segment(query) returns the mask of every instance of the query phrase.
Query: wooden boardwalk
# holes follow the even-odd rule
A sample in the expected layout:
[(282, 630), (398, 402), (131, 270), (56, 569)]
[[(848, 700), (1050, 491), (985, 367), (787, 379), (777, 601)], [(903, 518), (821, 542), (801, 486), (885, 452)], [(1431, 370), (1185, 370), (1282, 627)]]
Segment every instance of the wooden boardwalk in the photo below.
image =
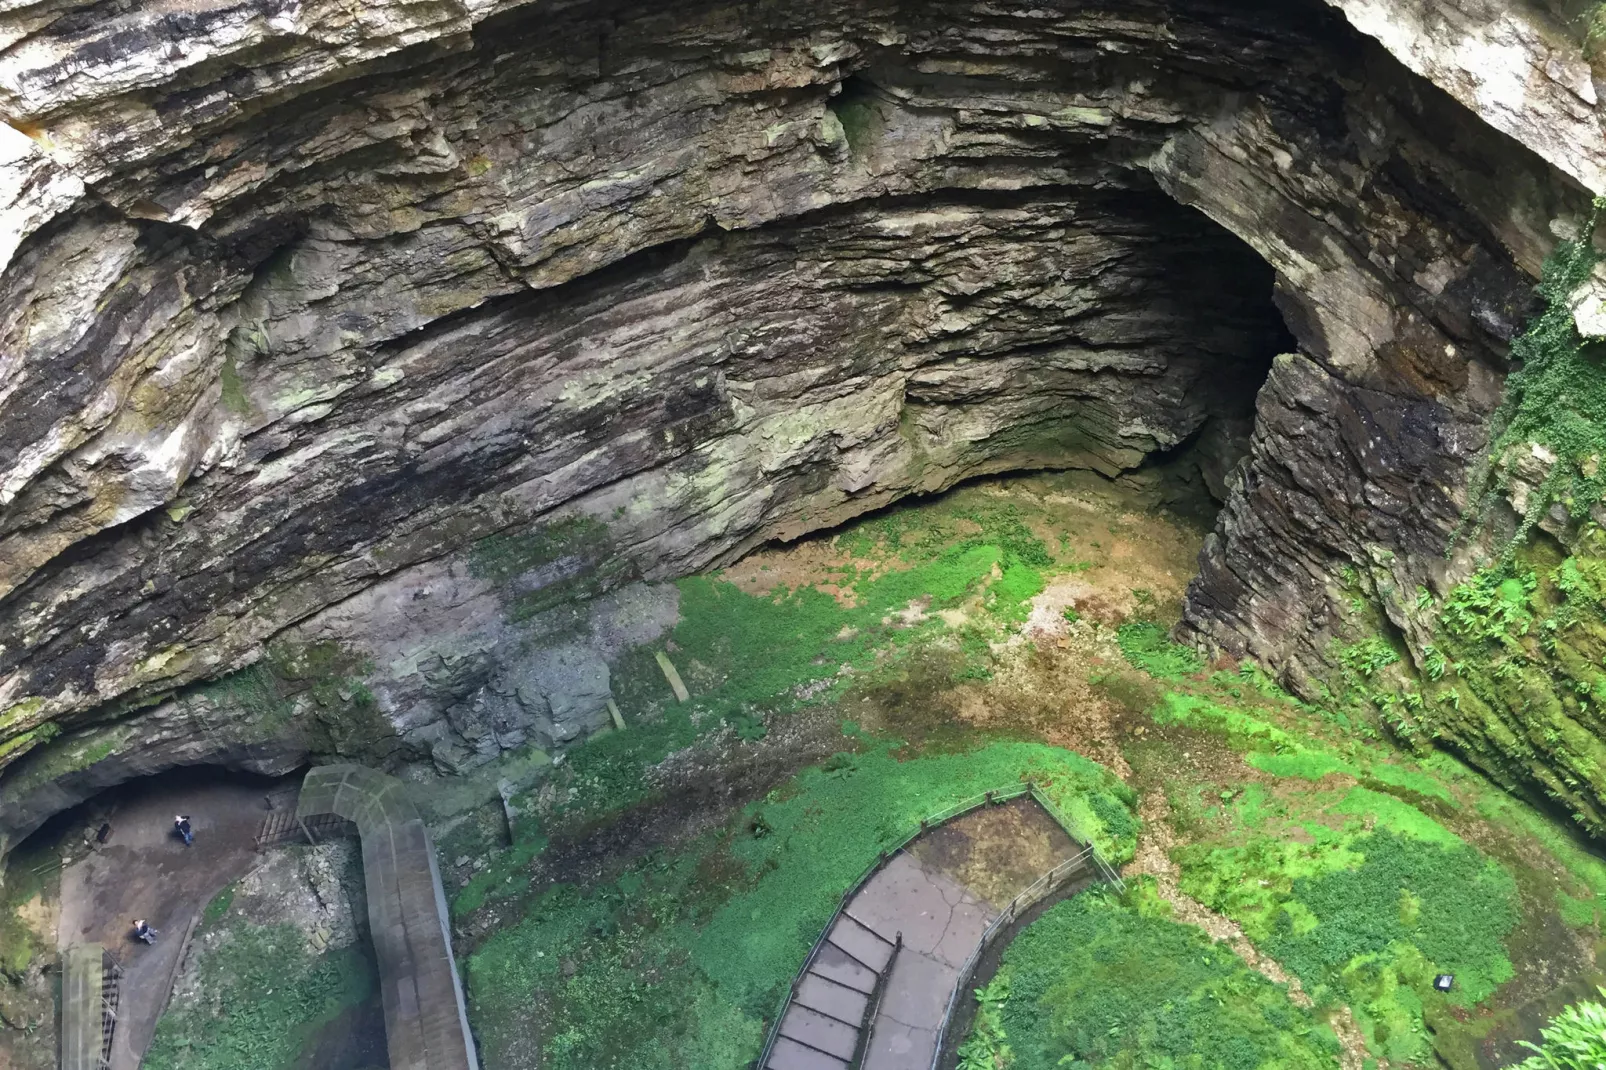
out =
[(102, 967), (103, 949), (99, 944), (70, 946), (62, 955), (61, 1070), (98, 1070), (102, 1067), (103, 1033), (102, 998), (103, 972)]
[(380, 976), (391, 1070), (477, 1070), (477, 1059), (466, 1016), (465, 1003), (451, 948), (448, 911), (430, 836), (400, 781), (358, 765), (332, 765), (312, 769), (304, 780), (295, 815), (303, 822), (329, 813), (355, 823), (360, 835), (371, 930)]

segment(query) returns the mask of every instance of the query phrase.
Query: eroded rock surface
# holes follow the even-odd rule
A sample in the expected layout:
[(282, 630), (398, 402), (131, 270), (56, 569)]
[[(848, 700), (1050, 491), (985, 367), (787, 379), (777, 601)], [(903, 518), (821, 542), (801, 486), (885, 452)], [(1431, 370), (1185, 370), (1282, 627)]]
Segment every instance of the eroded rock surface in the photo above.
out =
[(562, 744), (605, 722), (608, 658), (668, 627), (674, 612), (649, 586), (968, 477), (1026, 467), (1085, 466), (1113, 475), (1192, 443), (1226, 506), (1184, 621), (1193, 638), (1304, 678), (1323, 664), (1339, 567), (1365, 561), (1405, 591), (1438, 574), (1540, 260), (1605, 182), (1594, 73), (1540, 15), (1448, 0), (982, 4), (812, 0), (795, 4), (129, 5), (116, 10), (45, 0), (0, 18), (0, 484), (0, 846), (91, 785), (184, 760), (286, 765), (317, 749), (464, 768), (520, 743)]

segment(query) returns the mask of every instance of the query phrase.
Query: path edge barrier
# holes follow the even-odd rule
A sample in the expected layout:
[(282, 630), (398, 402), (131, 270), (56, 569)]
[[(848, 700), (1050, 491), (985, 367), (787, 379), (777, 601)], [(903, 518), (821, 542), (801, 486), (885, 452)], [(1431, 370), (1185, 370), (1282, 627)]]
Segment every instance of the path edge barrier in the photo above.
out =
[[(452, 944), (448, 910), (432, 837), (401, 781), (372, 768), (349, 762), (312, 767), (303, 778), (295, 809), (296, 821), (309, 840), (316, 843), (307, 819), (332, 813), (355, 826), (361, 846), (371, 939), (378, 964), (390, 1065), (394, 1070), (480, 1070), (474, 1037), (467, 1018), (466, 1001)], [(422, 854), (423, 870), (402, 874), (403, 857)], [(441, 973), (450, 981), (449, 990), (441, 991)], [(421, 895), (418, 878), (428, 879), (427, 889)]]
[(1019, 893), (989, 925), (961, 968), (937, 1032), (931, 1070), (939, 1070), (948, 1047), (954, 1015), (974, 979), (974, 974), (982, 958), (1005, 931), (1026, 912), (1048, 897), (1069, 881), (1072, 875), (1085, 869), (1091, 864), (1098, 878), (1124, 895), (1126, 890), (1125, 882), (1097, 849), (1065, 816), (1033, 782), (1027, 786), (1033, 798), (1083, 849), (1075, 856), (1061, 863), (1037, 879), (1031, 886)]
[[(926, 816), (895, 846), (881, 850), (877, 857), (839, 897), (836, 907), (783, 994), (766, 1035), (765, 1045), (752, 1065), (753, 1070), (763, 1070), (778, 1040), (786, 1010), (843, 912), (862, 887), (913, 841), (932, 829), (982, 807), (1009, 802), (1029, 794), (1082, 850), (1073, 858), (1050, 871), (1014, 900), (1001, 917), (1009, 915), (1020, 900), (1050, 876), (1073, 863), (1078, 870), (1091, 861), (1102, 879), (1124, 893), (1125, 883), (1077, 826), (1068, 819), (1047, 797), (1034, 780), (1029, 780), (981, 793)], [(938, 1035), (937, 1054), (932, 1062), (934, 1070), (943, 1050), (943, 1044), (959, 993), (966, 990), (980, 956), (996, 935), (997, 921), (984, 934), (981, 942), (964, 967), (944, 1015)]]
[(892, 951), (884, 967), (878, 974), (862, 1016), (860, 1032), (853, 1058), (849, 1064), (849, 1070), (861, 1070), (868, 1058), (875, 1025), (890, 977), (903, 947), (902, 932), (898, 930)]

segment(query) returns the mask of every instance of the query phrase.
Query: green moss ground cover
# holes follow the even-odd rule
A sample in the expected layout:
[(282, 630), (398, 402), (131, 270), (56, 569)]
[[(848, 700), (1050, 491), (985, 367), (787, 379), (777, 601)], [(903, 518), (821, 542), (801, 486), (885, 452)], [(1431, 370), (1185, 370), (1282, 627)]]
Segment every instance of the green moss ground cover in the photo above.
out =
[[(1447, 1006), (1468, 1007), (1487, 1001), (1514, 973), (1507, 947), (1520, 918), (1521, 901), (1513, 875), (1428, 814), (1459, 815), (1450, 787), (1431, 770), (1386, 758), (1369, 747), (1329, 748), (1323, 740), (1279, 729), (1242, 710), (1233, 710), (1190, 696), (1170, 696), (1158, 719), (1186, 716), (1192, 727), (1212, 726), (1235, 745), (1263, 746), (1247, 753), (1247, 762), (1270, 776), (1238, 785), (1172, 784), (1170, 791), (1192, 841), (1174, 850), (1184, 892), (1238, 922), (1254, 944), (1297, 976), (1319, 1004), (1350, 1006), (1372, 1052), (1399, 1066), (1430, 1063), (1434, 1044), (1426, 1023)], [(1458, 983), (1448, 998), (1431, 989), (1438, 972), (1454, 973)]]
[[(1172, 802), (1185, 890), (1241, 923), (1262, 951), (1282, 961), (1319, 1001), (1311, 1014), (1220, 950), (1193, 970), (1184, 938), (1203, 939), (1140, 902), (1110, 903), (1118, 938), (1098, 946), (1099, 962), (1175, 959), (1178, 995), (1153, 1004), (1139, 979), (1125, 991), (1107, 974), (1105, 1017), (1090, 1025), (1071, 1014), (1098, 993), (1025, 989), (1015, 972), (990, 992), (971, 1070), (999, 1057), (1073, 1059), (1064, 1066), (1330, 1066), (1331, 1037), (1320, 1023), (1334, 1006), (1351, 1006), (1373, 1055), (1400, 1067), (1428, 1066), (1435, 1056), (1468, 1068), (1471, 1046), (1525, 998), (1523, 962), (1578, 952), (1554, 942), (1555, 928), (1599, 939), (1598, 889), (1606, 875), (1545, 818), (1450, 759), (1393, 747), (1365, 705), (1296, 702), (1255, 666), (1211, 674), (1153, 620), (1128, 621), (1113, 635), (1125, 667), (1088, 676), (1149, 725), (1123, 744), (1140, 787), (1164, 790)], [(468, 960), (472, 1013), (490, 1065), (514, 1067), (740, 1067), (756, 1052), (766, 1018), (839, 895), (874, 855), (923, 814), (985, 788), (1060, 766), (1065, 807), (1119, 858), (1138, 832), (1129, 795), (1067, 751), (956, 726), (937, 749), (853, 734), (846, 752), (803, 772), (710, 831), (591, 881), (528, 886), (528, 864), (551, 850), (540, 830), (529, 833), (458, 893), (453, 911), (471, 925), (488, 910), (499, 919)], [(1018, 511), (977, 511), (973, 498), (963, 509), (927, 504), (886, 514), (837, 537), (855, 560), (832, 578), (844, 600), (810, 587), (755, 596), (716, 576), (686, 581), (671, 653), (696, 700), (674, 707), (649, 649), (615, 667), (616, 690), (631, 726), (574, 751), (558, 781), (574, 790), (574, 811), (550, 810), (553, 837), (569, 838), (576, 822), (606, 822), (649, 799), (642, 772), (723, 722), (755, 737), (793, 708), (835, 700), (848, 686), (895, 674), (913, 652), (948, 649), (961, 669), (944, 685), (989, 686), (992, 650), (1051, 576), (1080, 568), (1064, 549), (1054, 554)], [(1404, 668), (1397, 645), (1364, 637), (1338, 652), (1350, 686), (1370, 691)], [(1248, 1039), (1210, 1049), (1223, 1062), (1178, 1062), (1164, 1045), (1188, 1031), (1213, 1046), (1219, 1029)], [(1065, 966), (1041, 955), (1041, 970), (1074, 977), (1091, 968), (1072, 950)], [(1448, 999), (1430, 990), (1431, 974), (1445, 968), (1459, 979)], [(969, 621), (954, 628), (933, 612), (961, 607)], [(1008, 1023), (1036, 1001), (1040, 1024)], [(1287, 1025), (1262, 1033), (1243, 1022), (1258, 1017)], [(927, 614), (904, 616), (912, 600)]]
[(37, 955), (48, 950), (32, 927), (23, 920), (21, 912), (29, 902), (40, 897), (54, 898), (59, 892), (60, 869), (50, 867), (51, 858), (48, 851), (33, 845), (24, 845), (8, 857), (3, 871), (4, 885), (0, 887), (0, 976), (0, 984), (6, 979), (21, 980)]
[(153, 1070), (284, 1070), (305, 1065), (302, 1048), (319, 1028), (372, 995), (377, 982), (370, 959), (354, 948), (320, 954), (309, 947), (302, 933), (292, 925), (254, 925), (239, 918), (224, 918), (229, 905), (225, 902), (209, 906), (199, 933), (209, 927), (226, 926), (227, 939), (204, 955), (199, 968), (203, 999), (191, 1005), (171, 1008), (160, 1020), (142, 1065)]
[[(648, 794), (641, 771), (725, 723), (747, 738), (763, 736), (766, 719), (807, 703), (829, 701), (866, 673), (884, 669), (920, 646), (939, 639), (962, 653), (965, 673), (986, 675), (988, 644), (1025, 619), (1032, 598), (1042, 590), (1048, 573), (1074, 570), (1081, 563), (1055, 554), (1031, 531), (1015, 506), (962, 499), (962, 505), (946, 499), (918, 509), (922, 524), (901, 510), (854, 525), (838, 538), (863, 563), (845, 565), (829, 579), (852, 594), (847, 604), (811, 585), (761, 596), (746, 593), (717, 574), (680, 580), (680, 621), (665, 641), (694, 698), (688, 705), (672, 704), (652, 647), (634, 651), (615, 666), (615, 693), (631, 730), (594, 739), (570, 754), (577, 795), (592, 814), (616, 812), (642, 801)], [(972, 610), (970, 621), (955, 629), (934, 614), (965, 605)]]
[(1197, 653), (1187, 647), (1171, 642), (1163, 628), (1152, 622), (1128, 622), (1117, 629), (1117, 640), (1122, 653), (1133, 666), (1161, 680), (1178, 680), (1201, 671), (1203, 664)]
[[(1513, 1008), (1536, 996), (1549, 955), (1572, 956), (1555, 923), (1590, 929), (1585, 938), (1598, 939), (1596, 898), (1606, 867), (1549, 819), (1444, 754), (1417, 755), (1367, 738), (1272, 688), (1241, 687), (1254, 673), (1175, 679), (1150, 712), (1161, 731), (1185, 733), (1173, 744), (1144, 744), (1160, 754), (1146, 761), (1130, 750), (1142, 779), (1167, 791), (1183, 843), (1174, 852), (1184, 892), (1238, 922), (1257, 947), (1299, 978), (1320, 1006), (1351, 1007), (1371, 1053), (1397, 1066), (1476, 1066), (1475, 1043), (1494, 1029), (1514, 1026)], [(1208, 770), (1187, 772), (1181, 749), (1210, 755)], [(1447, 997), (1432, 990), (1432, 978), (1438, 971), (1455, 974), (1456, 987)], [(1362, 650), (1355, 657), (1357, 675), (1391, 660)], [(1529, 983), (1515, 983), (1519, 956), (1532, 964)]]
[(1028, 742), (995, 741), (966, 752), (903, 758), (890, 742), (867, 741), (858, 753), (846, 753), (804, 772), (718, 829), (672, 853), (658, 853), (603, 887), (551, 886), (530, 904), (521, 922), (492, 936), (473, 955), (466, 970), (473, 1010), (489, 1065), (590, 1068), (651, 1066), (708, 1070), (745, 1066), (759, 1048), (766, 1019), (843, 892), (884, 848), (901, 840), (927, 814), (994, 787), (1032, 778), (1115, 859), (1130, 857), (1135, 842), (1130, 793), (1106, 770), (1068, 751)]
[(1171, 920), (1168, 907), (1148, 882), (1136, 882), (1124, 899), (1103, 891), (1085, 893), (1052, 907), (1018, 936), (1005, 952), (998, 980), (1007, 992), (990, 1038), (991, 1053), (1004, 1059), (974, 1059), (974, 1070), (995, 1070), (1001, 1063), (1015, 1070), (1164, 1067), (1173, 1070), (1306, 1070), (1338, 1067), (1339, 1042), (1315, 1014), (1290, 1002), (1286, 990), (1254, 972), (1227, 948), (1215, 945), (1200, 929)]
[(1606, 644), (1606, 533), (1590, 522), (1580, 532), (1569, 554), (1546, 537), (1529, 540), (1506, 560), (1487, 566), (1453, 589), (1436, 611), (1436, 633), (1415, 671), (1403, 674), (1382, 702), (1402, 736), (1449, 740), (1508, 788), (1520, 791), (1537, 782), (1548, 796), (1570, 809), (1579, 823), (1596, 833), (1606, 829), (1602, 800), (1606, 795)]
[(1316, 811), (1332, 822), (1325, 825), (1302, 815), (1297, 824), (1309, 842), (1293, 839), (1286, 808), (1259, 806), (1260, 828), (1232, 846), (1193, 845), (1179, 851), (1184, 891), (1240, 922), (1251, 939), (1299, 977), (1318, 1001), (1344, 1002), (1353, 1009), (1373, 1051), (1395, 1062), (1427, 1060), (1432, 1048), (1423, 1023), (1424, 1001), (1442, 998), (1430, 986), (1436, 972), (1454, 973), (1458, 983), (1448, 1000), (1466, 1006), (1486, 999), (1514, 972), (1503, 943), (1517, 922), (1516, 886), (1509, 874), (1407, 804), (1366, 797), (1355, 787)]

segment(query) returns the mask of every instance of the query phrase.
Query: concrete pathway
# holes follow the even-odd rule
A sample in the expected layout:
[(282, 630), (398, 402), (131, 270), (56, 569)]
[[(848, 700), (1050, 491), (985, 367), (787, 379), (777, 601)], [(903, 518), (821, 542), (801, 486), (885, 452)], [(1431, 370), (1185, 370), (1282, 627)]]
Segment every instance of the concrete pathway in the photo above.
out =
[(833, 926), (822, 949), (808, 968), (783, 1014), (779, 1038), (766, 1063), (767, 1070), (929, 1070), (936, 1053), (943, 1017), (964, 965), (990, 925), (1011, 900), (1044, 873), (1078, 854), (1080, 848), (1034, 800), (1027, 797), (973, 811), (930, 831), (895, 856), (858, 890)]
[[(62, 871), (58, 948), (95, 943), (111, 951), (123, 968), (117, 1027), (114, 1032), (109, 1070), (137, 1070), (170, 993), (185, 939), (207, 904), (219, 891), (245, 874), (257, 858), (254, 839), (266, 813), (264, 779), (217, 772), (131, 782), (119, 789), (107, 843)], [(180, 812), (191, 815), (196, 839), (189, 848), (173, 834), (173, 817)], [(157, 944), (149, 947), (132, 938), (132, 923), (142, 917), (161, 932)]]
[(102, 998), (104, 951), (98, 944), (67, 947), (62, 954), (62, 992), (60, 1062), (61, 1070), (99, 1070), (103, 1051), (104, 1017)]

